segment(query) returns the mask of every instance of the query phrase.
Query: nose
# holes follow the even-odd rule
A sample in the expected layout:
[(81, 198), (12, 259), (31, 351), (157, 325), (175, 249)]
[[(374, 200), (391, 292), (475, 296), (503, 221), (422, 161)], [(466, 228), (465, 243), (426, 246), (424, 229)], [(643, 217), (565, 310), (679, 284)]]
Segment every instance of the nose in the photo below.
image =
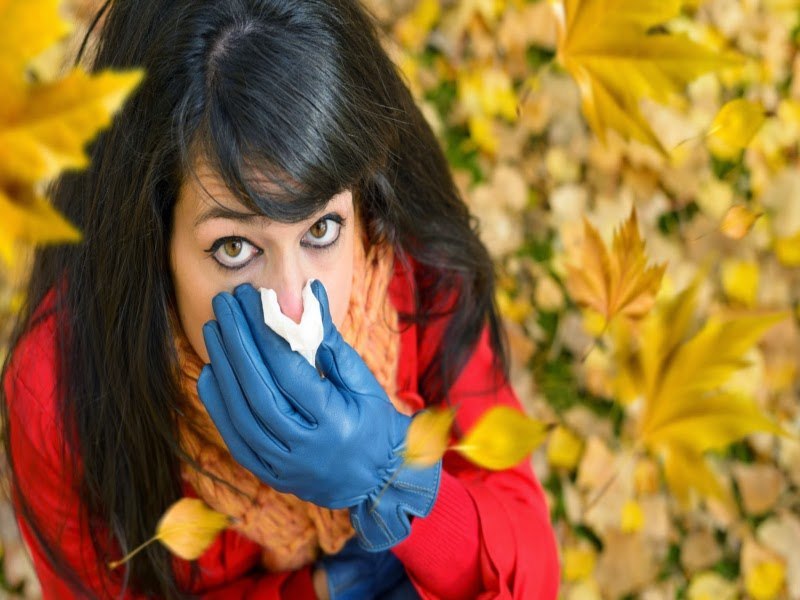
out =
[(302, 290), (305, 283), (305, 278), (303, 272), (297, 265), (283, 264), (275, 275), (271, 280), (270, 284), (276, 292), (278, 303), (283, 314), (297, 323), (300, 322), (303, 312)]

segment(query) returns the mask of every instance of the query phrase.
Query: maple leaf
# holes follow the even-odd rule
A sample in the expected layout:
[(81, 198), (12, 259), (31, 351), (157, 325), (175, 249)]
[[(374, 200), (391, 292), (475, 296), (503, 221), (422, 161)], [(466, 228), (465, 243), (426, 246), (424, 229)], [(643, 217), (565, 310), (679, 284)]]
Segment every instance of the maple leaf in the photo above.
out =
[(56, 81), (39, 81), (28, 72), (34, 59), (70, 31), (70, 25), (59, 16), (57, 0), (0, 0), (0, 75), (5, 85), (0, 97), (0, 203), (5, 217), (0, 225), (0, 257), (9, 263), (13, 260), (15, 242), (20, 241), (31, 243), (81, 240), (79, 231), (54, 210), (41, 193), (43, 186), (65, 170), (84, 168), (88, 162), (84, 146), (110, 123), (112, 116), (142, 79), (143, 71), (86, 73), (78, 67)]
[(628, 138), (632, 138), (664, 150), (639, 108), (640, 100), (647, 98), (664, 104), (698, 76), (740, 63), (739, 58), (731, 53), (722, 53), (693, 42), (683, 34), (662, 33), (653, 30), (681, 14), (681, 0), (562, 0), (552, 3), (559, 23), (557, 56), (559, 63), (572, 75), (579, 87), (584, 115), (597, 136), (605, 142), (608, 127)]
[(634, 207), (629, 218), (614, 234), (611, 253), (607, 250), (597, 230), (584, 218), (585, 235), (577, 258), (573, 256), (567, 266), (567, 288), (575, 302), (602, 315), (607, 323), (620, 314), (632, 319), (638, 319), (645, 315), (652, 307), (666, 268), (665, 263), (647, 267), (648, 259), (645, 253), (645, 244), (638, 231), (636, 211)]
[(652, 312), (642, 323), (639, 352), (634, 355), (636, 372), (629, 377), (644, 401), (637, 432), (639, 442), (664, 459), (665, 478), (678, 499), (684, 503), (688, 502), (690, 489), (729, 501), (729, 493), (720, 484), (703, 457), (706, 451), (723, 449), (731, 443), (757, 431), (784, 434), (783, 430), (760, 409), (753, 399), (727, 385), (736, 372), (748, 366), (744, 356), (768, 328), (787, 317), (786, 313), (776, 313), (716, 316), (708, 319), (697, 334), (690, 335), (694, 319), (700, 276), (688, 288)]

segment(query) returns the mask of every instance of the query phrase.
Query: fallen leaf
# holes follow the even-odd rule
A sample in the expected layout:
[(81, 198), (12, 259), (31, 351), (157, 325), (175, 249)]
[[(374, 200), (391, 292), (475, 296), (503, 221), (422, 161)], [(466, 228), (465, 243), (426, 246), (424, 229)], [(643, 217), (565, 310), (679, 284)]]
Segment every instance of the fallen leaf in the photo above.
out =
[(408, 465), (419, 467), (427, 467), (436, 463), (444, 454), (448, 447), (450, 436), (450, 431), (455, 415), (455, 411), (449, 407), (443, 408), (432, 408), (422, 411), (414, 416), (408, 429), (406, 440), (405, 461)]
[(766, 120), (766, 112), (760, 103), (740, 98), (727, 102), (718, 112), (707, 133), (709, 147), (714, 154), (721, 158), (735, 158), (739, 152), (748, 146)]
[(750, 308), (755, 307), (758, 295), (760, 272), (758, 262), (731, 259), (727, 259), (722, 262), (721, 269), (722, 286), (728, 298)]
[(658, 569), (656, 558), (652, 547), (640, 534), (616, 532), (612, 530), (605, 537), (603, 541), (603, 552), (598, 562), (595, 572), (595, 577), (603, 592), (603, 598), (620, 598), (629, 594), (634, 594), (644, 588), (656, 576)]
[(641, 506), (636, 500), (630, 499), (623, 505), (620, 524), (622, 532), (627, 533), (633, 533), (642, 529), (644, 525), (644, 514)]
[(487, 469), (500, 470), (515, 466), (543, 442), (550, 427), (549, 425), (529, 417), (518, 410), (505, 406), (495, 406), (488, 410), (456, 445), (452, 447), (474, 463)]
[(732, 469), (733, 475), (741, 495), (744, 508), (748, 515), (760, 515), (768, 512), (775, 506), (785, 486), (784, 478), (781, 472), (772, 464), (744, 464), (740, 463), (734, 465)]
[(583, 443), (581, 439), (568, 429), (562, 426), (557, 426), (550, 435), (547, 447), (547, 455), (548, 461), (552, 466), (572, 470), (576, 467), (580, 459), (583, 448)]
[(782, 238), (777, 238), (774, 243), (774, 249), (776, 256), (781, 263), (788, 267), (796, 267), (800, 266), (800, 230), (794, 236)]
[(680, 557), (681, 564), (686, 571), (693, 573), (712, 567), (722, 556), (722, 551), (712, 532), (707, 529), (690, 532), (684, 539), (681, 546)]
[(732, 239), (739, 240), (746, 236), (752, 228), (756, 221), (763, 213), (750, 210), (748, 207), (741, 205), (735, 205), (730, 208), (725, 215), (720, 226), (720, 231), (726, 236)]
[(748, 593), (753, 600), (773, 600), (777, 598), (783, 587), (785, 579), (785, 567), (781, 562), (775, 561), (768, 561), (759, 564), (748, 573), (745, 578), (745, 587)]
[(595, 567), (597, 556), (596, 552), (590, 547), (586, 546), (570, 546), (564, 549), (562, 558), (563, 564), (563, 576), (566, 581), (579, 581), (587, 579), (592, 575)]
[(727, 580), (719, 574), (715, 572), (704, 572), (698, 574), (692, 578), (687, 591), (687, 596), (689, 600), (734, 600), (737, 596), (737, 591), (735, 583)]

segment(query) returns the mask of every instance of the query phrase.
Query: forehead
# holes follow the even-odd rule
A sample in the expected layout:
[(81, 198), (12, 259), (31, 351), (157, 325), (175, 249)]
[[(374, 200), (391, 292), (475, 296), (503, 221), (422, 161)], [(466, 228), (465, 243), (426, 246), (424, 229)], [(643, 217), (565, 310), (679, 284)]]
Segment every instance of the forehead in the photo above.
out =
[[(264, 225), (274, 223), (267, 216), (253, 211), (251, 207), (246, 206), (228, 187), (223, 180), (213, 169), (204, 165), (188, 176), (180, 187), (176, 211), (180, 220), (193, 229), (199, 229), (206, 223), (221, 219)], [(347, 213), (352, 206), (352, 193), (347, 189), (334, 196), (316, 212), (303, 221), (318, 218), (325, 210), (335, 210)], [(269, 193), (270, 187), (277, 187), (264, 177), (254, 177), (254, 183)]]

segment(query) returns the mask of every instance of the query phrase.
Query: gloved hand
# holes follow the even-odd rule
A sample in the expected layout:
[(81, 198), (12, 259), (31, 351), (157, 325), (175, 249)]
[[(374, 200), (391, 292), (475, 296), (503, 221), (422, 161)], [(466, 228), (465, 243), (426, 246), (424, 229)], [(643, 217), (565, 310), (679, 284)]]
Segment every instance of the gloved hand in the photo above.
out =
[(407, 577), (403, 564), (390, 551), (370, 552), (361, 549), (357, 542), (357, 538), (352, 538), (336, 555), (326, 555), (316, 563), (326, 571), (330, 600), (370, 600), (384, 597), (388, 593), (394, 594), (399, 590), (404, 590), (403, 598), (419, 598)]
[(425, 516), (430, 512), (438, 490), (441, 462), (427, 469), (405, 468), (402, 453), (410, 418), (396, 411), (360, 356), (344, 341), (331, 320), (327, 297), (321, 282), (312, 282), (312, 290), (320, 304), (324, 336), (317, 353), (317, 365), (324, 377), (299, 354), (291, 350), (287, 342), (264, 324), (260, 295), (249, 283), (238, 286), (233, 295), (222, 292), (212, 300), (216, 320), (205, 324), (203, 333), (211, 364), (204, 367), (198, 380), (199, 395), (234, 458), (270, 487), (329, 508), (351, 507), (351, 520), (363, 547), (378, 552), (404, 539), (410, 531), (410, 515)]

